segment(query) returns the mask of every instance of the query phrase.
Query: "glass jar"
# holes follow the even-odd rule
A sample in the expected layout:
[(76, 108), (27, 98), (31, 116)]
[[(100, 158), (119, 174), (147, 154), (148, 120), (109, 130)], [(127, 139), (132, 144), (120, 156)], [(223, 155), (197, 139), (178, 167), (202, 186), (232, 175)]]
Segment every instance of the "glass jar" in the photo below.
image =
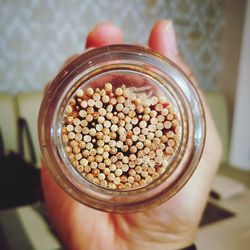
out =
[[(205, 122), (203, 106), (195, 86), (182, 70), (171, 61), (147, 48), (131, 45), (112, 45), (87, 51), (76, 58), (64, 67), (50, 84), (46, 92), (40, 108), (38, 126), (40, 147), (43, 159), (52, 175), (60, 186), (70, 195), (80, 202), (88, 206), (102, 211), (122, 213), (140, 212), (159, 205), (173, 196), (182, 188), (189, 179), (197, 166), (201, 157), (205, 140)], [(109, 188), (94, 183), (78, 172), (70, 160), (65, 148), (65, 143), (62, 138), (66, 110), (70, 102), (80, 88), (84, 90), (90, 87), (95, 88), (102, 86), (108, 82), (117, 87), (125, 84), (128, 89), (143, 95), (146, 100), (158, 94), (162, 95), (168, 100), (176, 114), (178, 125), (176, 129), (179, 138), (173, 154), (165, 160), (166, 156), (162, 156), (165, 169), (152, 181), (142, 186), (134, 185), (134, 188), (125, 189)]]

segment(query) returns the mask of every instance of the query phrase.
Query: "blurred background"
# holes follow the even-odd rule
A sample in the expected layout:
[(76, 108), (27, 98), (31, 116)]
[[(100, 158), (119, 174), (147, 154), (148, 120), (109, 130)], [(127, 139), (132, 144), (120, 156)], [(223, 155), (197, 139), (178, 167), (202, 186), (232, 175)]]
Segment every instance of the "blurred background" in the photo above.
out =
[[(201, 1), (197, 0), (133, 0), (129, 1), (99, 0), (57, 0), (53, 1), (27, 0), (0, 0), (0, 139), (0, 166), (3, 172), (1, 179), (0, 210), (0, 249), (20, 249), (20, 243), (23, 249), (60, 249), (60, 244), (51, 231), (39, 202), (42, 198), (39, 176), (40, 157), (37, 134), (37, 117), (44, 87), (56, 74), (66, 58), (73, 54), (80, 53), (84, 50), (86, 35), (98, 22), (111, 21), (124, 31), (126, 43), (134, 43), (147, 44), (149, 32), (156, 21), (162, 18), (172, 19), (176, 30), (180, 53), (195, 74), (204, 92), (223, 142), (224, 153), (219, 172), (215, 179), (211, 194), (213, 195), (204, 216), (204, 225), (200, 228), (197, 239), (198, 249), (250, 249), (250, 220), (248, 214), (250, 207), (250, 135), (248, 130), (250, 123), (249, 103), (250, 95), (249, 71), (250, 67), (250, 1), (216, 0)], [(15, 240), (9, 238), (10, 232), (16, 234)], [(27, 181), (19, 177), (26, 175)]]

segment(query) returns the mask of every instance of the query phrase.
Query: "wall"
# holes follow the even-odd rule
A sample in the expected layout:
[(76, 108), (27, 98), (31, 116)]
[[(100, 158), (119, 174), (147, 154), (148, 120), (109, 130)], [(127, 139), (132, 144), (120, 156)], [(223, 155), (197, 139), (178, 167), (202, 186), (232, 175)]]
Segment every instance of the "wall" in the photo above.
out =
[(0, 92), (8, 92), (13, 94), (21, 92), (28, 92), (36, 90), (42, 90), (47, 82), (55, 75), (59, 67), (69, 55), (83, 51), (85, 38), (88, 32), (96, 23), (106, 20), (111, 20), (125, 31), (126, 42), (133, 43), (133, 42), (146, 43), (148, 38), (148, 34), (155, 21), (161, 18), (168, 18), (173, 19), (177, 33), (181, 53), (193, 70), (203, 88), (213, 90), (218, 88), (217, 76), (222, 64), (219, 55), (219, 47), (224, 21), (224, 0), (208, 0), (204, 1), (194, 0), (147, 0), (135, 0), (131, 1), (123, 0), (118, 1), (110, 0), (81, 0), (56, 0), (52, 1), (28, 0), (8, 0), (0, 2)]
[(241, 45), (244, 20), (244, 16), (246, 4), (245, 0), (238, 1), (232, 0), (226, 0), (225, 3), (225, 25), (222, 34), (221, 49), (220, 47), (221, 54), (221, 58), (223, 65), (222, 69), (218, 75), (218, 84), (225, 95), (227, 99), (229, 107), (229, 124), (232, 124), (233, 115), (234, 107), (235, 94), (236, 90), (238, 73), (238, 66), (239, 62)]

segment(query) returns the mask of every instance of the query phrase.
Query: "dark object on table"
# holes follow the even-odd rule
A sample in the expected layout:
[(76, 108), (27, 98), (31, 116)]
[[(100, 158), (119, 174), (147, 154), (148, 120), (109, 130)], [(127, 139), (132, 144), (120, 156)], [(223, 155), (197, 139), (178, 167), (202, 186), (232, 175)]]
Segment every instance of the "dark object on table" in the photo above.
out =
[(39, 200), (42, 198), (41, 184), (40, 177), (40, 170), (35, 168), (32, 164), (28, 163), (24, 160), (18, 155), (14, 153), (11, 153), (7, 156), (2, 156), (0, 159), (0, 166), (1, 170), (0, 181), (0, 209), (5, 209), (17, 206), (29, 204)]
[(200, 223), (200, 227), (213, 223), (235, 216), (235, 213), (232, 212), (218, 206), (210, 202), (208, 202), (206, 206), (205, 210), (203, 214), (202, 219)]

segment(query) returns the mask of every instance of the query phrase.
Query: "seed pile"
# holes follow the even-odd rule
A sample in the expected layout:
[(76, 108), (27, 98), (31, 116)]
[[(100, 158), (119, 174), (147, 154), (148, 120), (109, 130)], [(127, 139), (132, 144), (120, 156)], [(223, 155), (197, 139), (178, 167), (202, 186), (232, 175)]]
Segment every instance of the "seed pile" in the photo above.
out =
[(102, 88), (95, 88), (79, 89), (66, 107), (62, 132), (62, 139), (65, 145), (65, 150), (69, 159), (78, 172), (87, 179), (100, 186), (119, 190), (135, 188), (147, 185), (160, 176), (166, 169), (167, 165), (165, 159), (173, 155), (178, 144), (178, 124), (177, 115), (164, 96), (155, 96), (148, 98), (144, 98), (140, 94), (136, 94), (123, 85), (114, 89), (110, 83), (106, 83)]

